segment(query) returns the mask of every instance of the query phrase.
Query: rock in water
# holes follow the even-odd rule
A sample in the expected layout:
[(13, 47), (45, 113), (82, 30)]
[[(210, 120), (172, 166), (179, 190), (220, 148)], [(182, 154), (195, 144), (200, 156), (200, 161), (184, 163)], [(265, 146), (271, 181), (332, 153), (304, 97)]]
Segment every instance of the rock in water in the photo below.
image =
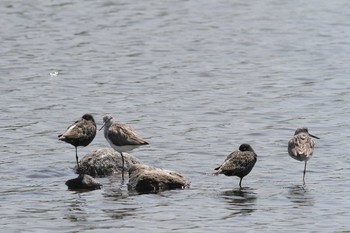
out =
[(184, 176), (176, 172), (157, 168), (143, 164), (135, 164), (130, 167), (129, 172), (129, 182), (128, 187), (130, 191), (135, 191), (139, 193), (156, 193), (167, 190), (176, 189), (183, 189), (189, 187), (190, 183)]
[[(80, 173), (88, 174), (94, 177), (105, 177), (111, 175), (115, 173), (120, 173), (122, 170), (122, 159), (120, 153), (111, 148), (101, 148), (95, 150), (84, 156), (80, 162)], [(125, 162), (124, 165), (125, 166), (124, 171), (128, 171), (131, 164), (137, 164), (141, 163), (137, 158), (127, 153), (123, 153)], [(76, 173), (79, 173), (77, 166), (75, 168)]]
[(65, 184), (67, 185), (69, 190), (92, 190), (101, 189), (102, 185), (96, 181), (93, 177), (90, 176), (85, 174), (82, 174), (77, 177), (78, 178), (68, 180)]

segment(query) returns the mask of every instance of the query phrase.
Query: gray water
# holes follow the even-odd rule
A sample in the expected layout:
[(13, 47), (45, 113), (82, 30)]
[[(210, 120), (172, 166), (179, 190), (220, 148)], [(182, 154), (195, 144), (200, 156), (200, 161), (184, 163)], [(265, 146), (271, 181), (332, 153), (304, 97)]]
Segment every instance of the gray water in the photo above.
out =
[[(350, 231), (350, 194), (349, 127), (350, 2), (343, 0), (279, 1), (275, 0), (261, 1), (202, 1), (192, 0), (170, 1), (14, 1), (0, 1), (0, 76), (1, 82), (0, 143), (0, 227), (3, 232), (241, 232), (303, 231), (328, 232)], [(75, 164), (74, 147), (57, 139), (57, 135), (85, 113), (92, 113), (100, 128), (104, 113), (111, 113), (120, 122), (130, 124), (151, 145), (134, 150), (132, 154), (147, 164), (180, 172), (191, 181), (191, 189), (168, 191), (159, 194), (132, 195), (120, 184), (120, 175), (97, 179), (105, 187), (100, 190), (80, 193), (66, 190), (65, 181), (76, 177), (72, 169)], [(243, 180), (243, 190), (238, 189), (239, 177), (211, 176), (213, 169), (223, 161), (228, 154), (237, 149), (241, 143), (250, 143), (259, 156), (253, 171)], [(317, 140), (314, 156), (308, 163), (305, 186), (302, 186), (302, 173), (304, 164), (289, 157), (287, 151), (287, 143), (298, 126), (308, 126), (311, 133), (321, 138)], [(89, 146), (78, 150), (80, 158), (94, 149), (108, 146), (101, 130)]]

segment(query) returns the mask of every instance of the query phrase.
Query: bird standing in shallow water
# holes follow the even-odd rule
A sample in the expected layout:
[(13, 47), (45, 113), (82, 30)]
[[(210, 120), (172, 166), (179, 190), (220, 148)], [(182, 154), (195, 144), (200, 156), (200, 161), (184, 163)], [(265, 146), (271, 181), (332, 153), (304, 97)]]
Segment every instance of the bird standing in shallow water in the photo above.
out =
[(96, 134), (96, 125), (93, 116), (90, 114), (84, 114), (81, 119), (78, 120), (68, 127), (66, 131), (62, 134), (58, 136), (60, 141), (64, 141), (71, 144), (75, 146), (76, 154), (76, 160), (78, 168), (79, 173), (80, 171), (78, 159), (77, 148), (79, 146), (84, 146), (84, 147), (90, 144), (93, 140)]
[(236, 176), (240, 178), (239, 186), (242, 188), (241, 184), (243, 177), (244, 177), (249, 174), (252, 169), (254, 166), (257, 160), (257, 155), (249, 144), (241, 144), (238, 151), (235, 151), (229, 155), (227, 157), (223, 163), (223, 164), (216, 168), (215, 169), (215, 170), (219, 170), (213, 174), (215, 175), (224, 174), (224, 175), (229, 176)]
[(289, 142), (288, 145), (288, 152), (291, 157), (299, 161), (305, 161), (305, 163), (303, 175), (303, 182), (305, 185), (305, 177), (307, 161), (310, 159), (313, 153), (315, 144), (311, 137), (318, 139), (320, 139), (320, 138), (308, 133), (308, 128), (304, 127), (299, 127), (301, 128), (297, 128), (293, 137)]
[(127, 152), (132, 150), (140, 146), (149, 144), (136, 133), (132, 128), (127, 125), (115, 122), (113, 118), (110, 114), (106, 114), (103, 118), (104, 125), (99, 129), (101, 130), (104, 126), (104, 136), (112, 148), (119, 152), (121, 154), (122, 162), (122, 180), (124, 183), (124, 159), (123, 152)]

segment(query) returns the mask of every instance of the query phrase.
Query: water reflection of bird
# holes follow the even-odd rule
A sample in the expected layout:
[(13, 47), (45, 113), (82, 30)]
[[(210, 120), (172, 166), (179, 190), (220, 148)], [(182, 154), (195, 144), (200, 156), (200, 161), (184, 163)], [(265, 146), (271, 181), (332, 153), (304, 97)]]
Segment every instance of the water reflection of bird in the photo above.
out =
[(76, 160), (78, 168), (78, 172), (80, 171), (78, 159), (77, 148), (79, 146), (84, 146), (84, 147), (90, 144), (94, 138), (96, 134), (96, 125), (93, 116), (89, 114), (84, 114), (81, 119), (78, 120), (68, 127), (66, 131), (62, 134), (59, 135), (59, 140), (64, 141), (74, 146), (76, 151)]
[(288, 191), (287, 198), (289, 199), (294, 203), (301, 206), (313, 206), (315, 202), (314, 198), (312, 194), (305, 186), (301, 185), (296, 185), (288, 187)]
[(243, 177), (244, 177), (249, 174), (252, 169), (254, 166), (257, 160), (257, 155), (249, 144), (241, 144), (238, 151), (235, 151), (229, 155), (227, 157), (223, 163), (218, 167), (214, 169), (218, 171), (213, 174), (216, 175), (223, 174), (227, 176), (236, 176), (240, 178), (239, 186), (242, 188), (241, 184)]
[(303, 176), (303, 182), (305, 185), (305, 177), (307, 161), (310, 159), (313, 153), (315, 144), (311, 137), (318, 139), (321, 139), (313, 135), (308, 132), (308, 128), (304, 127), (300, 127), (302, 128), (297, 128), (294, 135), (288, 144), (288, 152), (291, 157), (299, 161), (305, 161)]
[(253, 191), (255, 190), (251, 189), (247, 188), (248, 189), (237, 189), (225, 191), (221, 193), (222, 198), (226, 200), (228, 204), (227, 207), (230, 211), (234, 211), (227, 217), (230, 218), (236, 214), (248, 215), (255, 211), (256, 210), (256, 206), (257, 194)]
[(123, 152), (127, 152), (132, 150), (140, 146), (150, 144), (143, 139), (129, 126), (124, 124), (120, 124), (114, 121), (113, 117), (109, 114), (106, 114), (103, 118), (104, 125), (99, 129), (101, 130), (104, 126), (104, 136), (107, 141), (110, 145), (110, 146), (121, 154), (122, 162), (122, 179), (124, 182), (124, 159)]

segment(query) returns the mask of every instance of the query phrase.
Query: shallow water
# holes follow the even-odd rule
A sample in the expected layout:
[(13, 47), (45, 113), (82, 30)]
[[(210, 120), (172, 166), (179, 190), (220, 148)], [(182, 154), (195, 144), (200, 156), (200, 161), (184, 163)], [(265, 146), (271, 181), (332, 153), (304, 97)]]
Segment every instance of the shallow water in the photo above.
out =
[[(349, 219), (350, 163), (348, 158), (349, 124), (349, 55), (350, 51), (348, 14), (350, 6), (347, 1), (217, 1), (213, 2), (191, 1), (44, 1), (15, 1), (0, 2), (1, 44), (0, 74), (1, 82), (0, 142), (1, 154), (0, 225), (4, 232), (137, 232), (141, 231), (164, 232), (196, 232), (315, 231), (345, 231), (350, 229)], [(103, 114), (112, 113), (119, 122), (128, 123), (150, 142), (149, 146), (135, 150), (131, 153), (147, 164), (178, 171), (191, 180), (191, 189), (164, 192), (157, 195), (131, 195), (120, 183), (120, 176), (98, 179), (105, 187), (101, 190), (80, 193), (66, 190), (65, 181), (76, 176), (71, 169), (75, 166), (74, 147), (57, 140), (57, 135), (65, 130), (67, 126), (87, 112), (92, 113), (100, 128)], [(238, 189), (239, 177), (211, 176), (212, 170), (243, 142), (250, 143), (258, 155), (258, 162), (250, 174), (243, 179), (243, 190)], [(286, 144), (300, 125), (308, 126), (311, 133), (319, 137), (313, 158), (307, 163), (306, 186), (302, 186), (303, 163), (289, 158)], [(99, 131), (94, 141), (87, 147), (78, 149), (80, 157), (97, 148), (109, 146)], [(49, 72), (58, 72), (58, 76), (51, 76)]]

